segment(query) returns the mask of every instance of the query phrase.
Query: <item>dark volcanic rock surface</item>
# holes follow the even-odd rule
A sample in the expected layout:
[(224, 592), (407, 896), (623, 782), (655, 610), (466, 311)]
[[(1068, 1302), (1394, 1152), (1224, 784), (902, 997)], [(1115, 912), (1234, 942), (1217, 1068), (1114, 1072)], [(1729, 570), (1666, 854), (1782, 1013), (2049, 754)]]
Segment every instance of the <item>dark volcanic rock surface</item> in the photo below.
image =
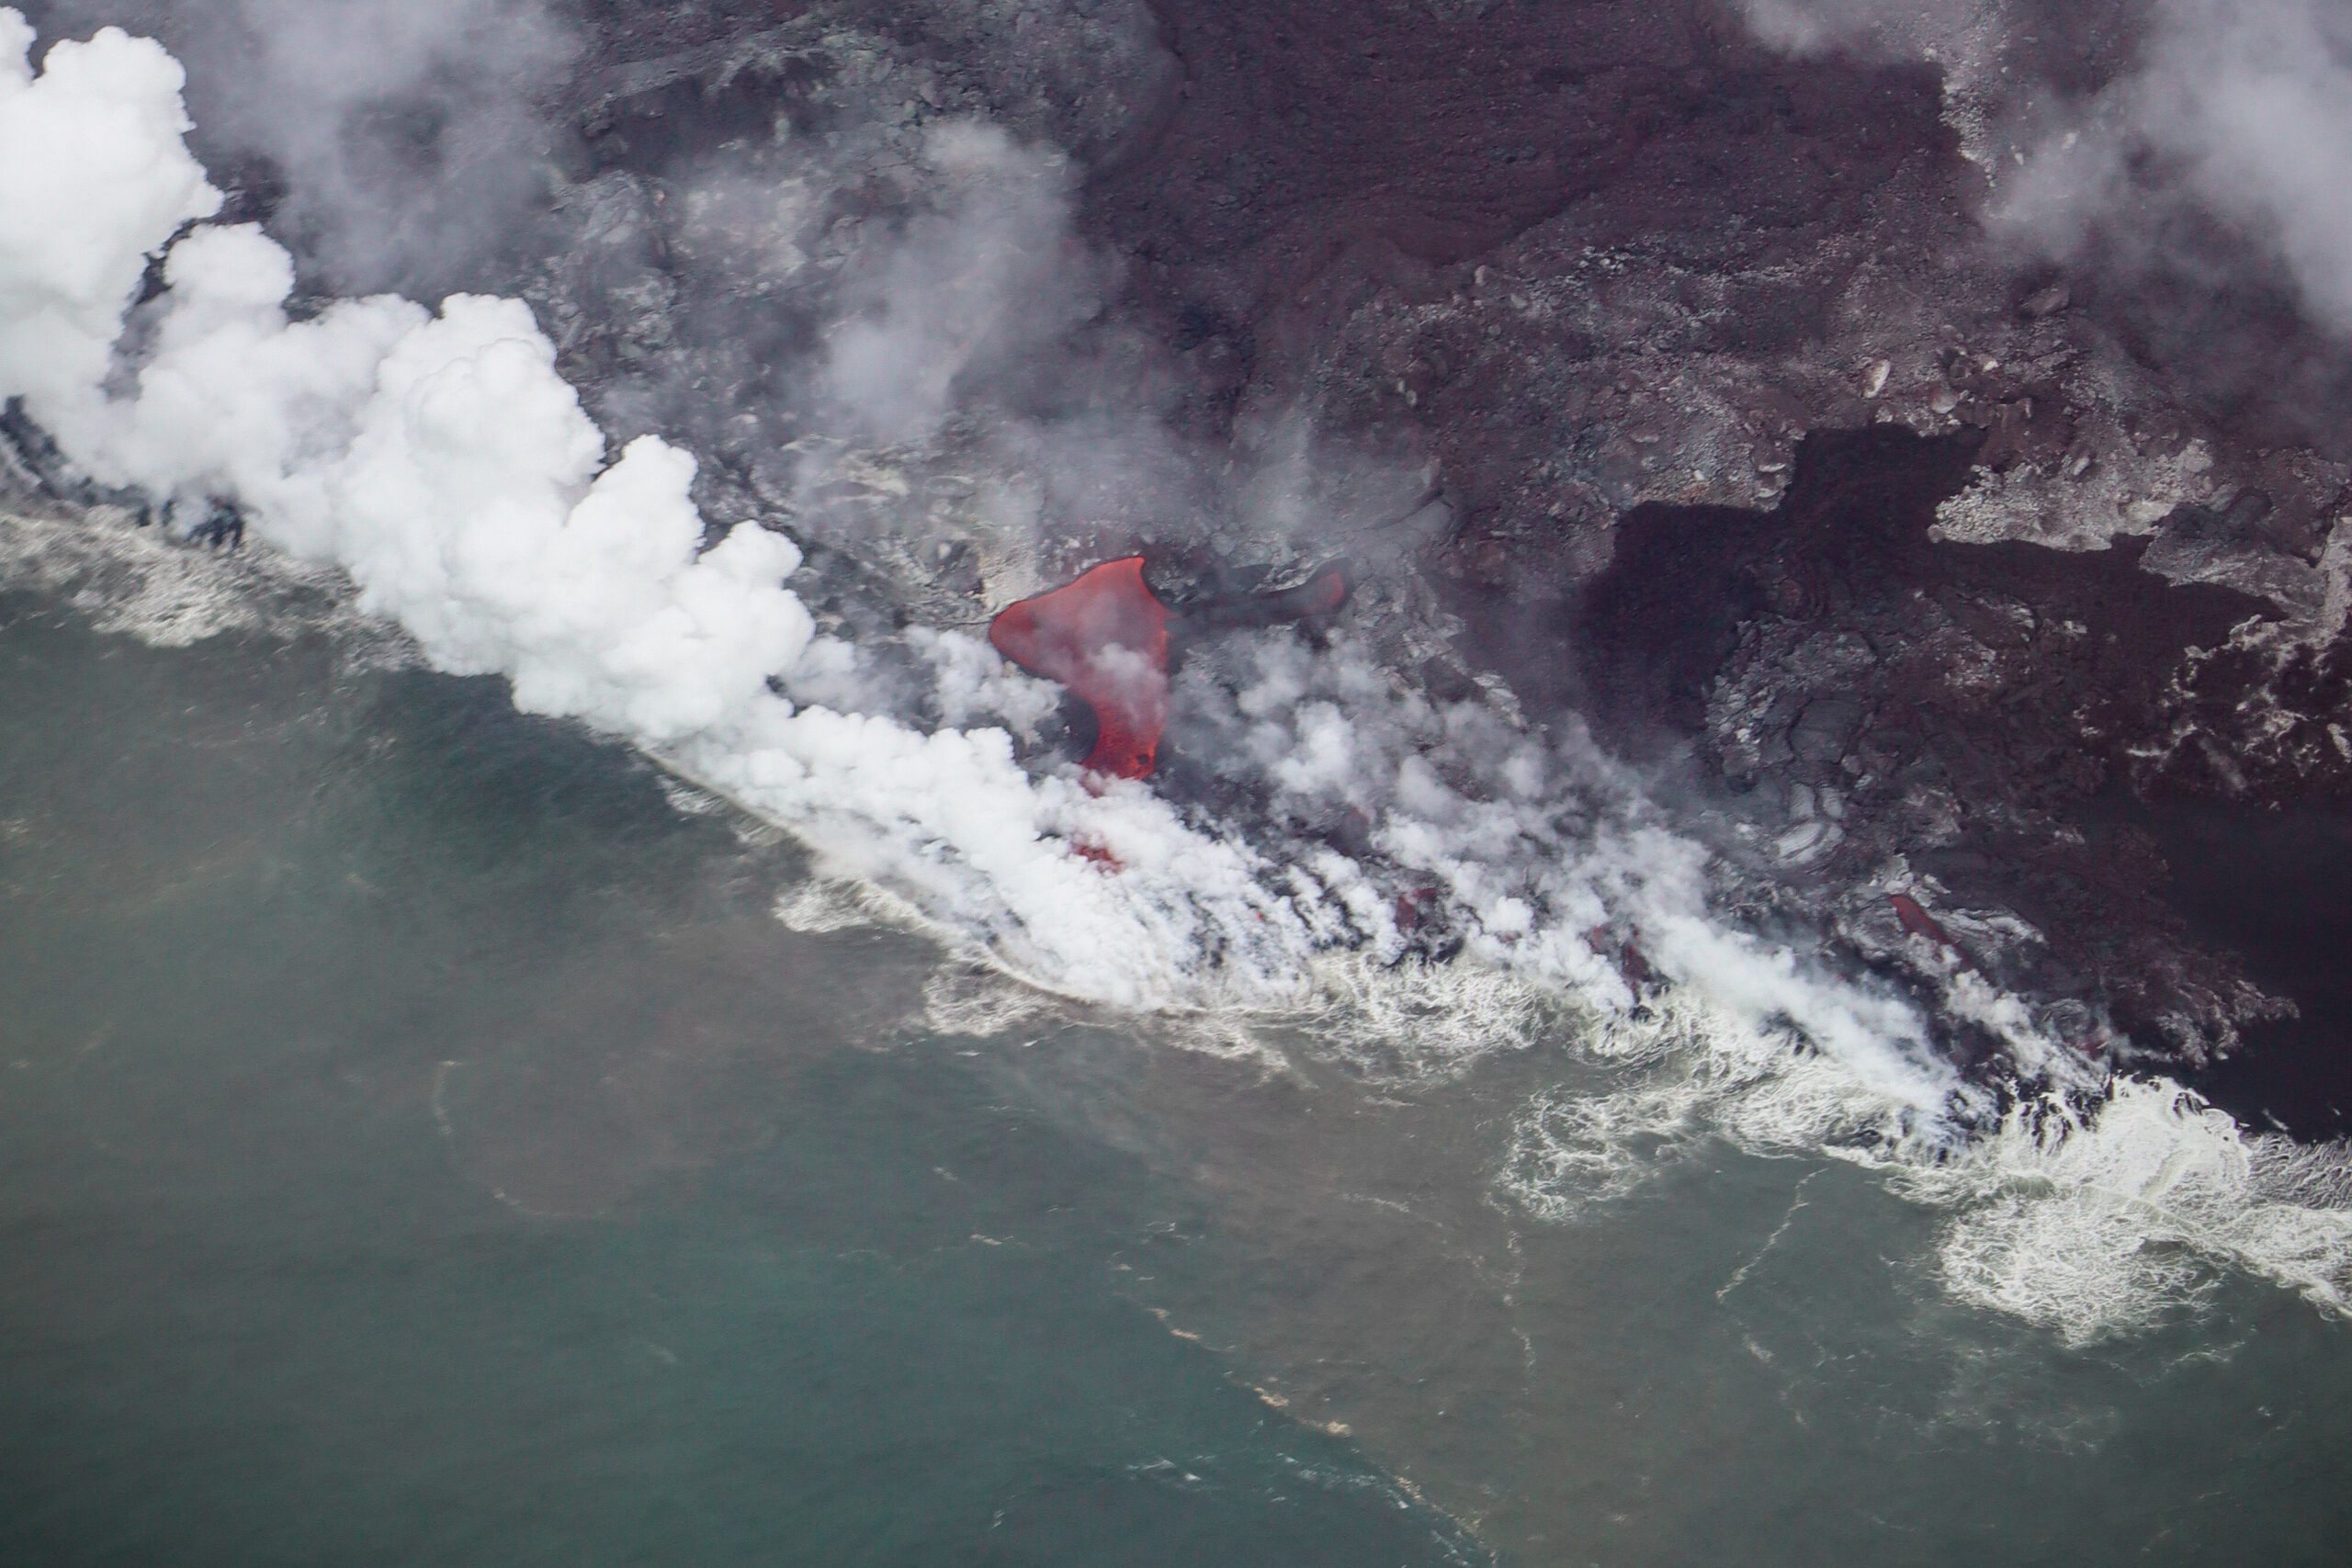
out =
[[(2238, 1023), (2274, 1010), (2229, 962), (2189, 946), (2182, 920), (2162, 898), (2165, 865), (2153, 840), (2129, 825), (2085, 823), (2104, 798), (2170, 793), (2185, 655), (2271, 613), (2266, 603), (2225, 587), (2172, 583), (2143, 568), (2138, 541), (2092, 554), (1931, 539), (1935, 504), (1962, 483), (1973, 442), (1877, 430), (1811, 438), (1800, 452), (1795, 483), (1773, 513), (1641, 507), (1621, 525), (1614, 558), (1572, 602), (1528, 610), (1493, 652), (1591, 713), (1613, 742), (1635, 753), (1672, 738), (1697, 764), (1693, 786), (1737, 817), (1733, 853), (1781, 883), (1818, 886), (1867, 951), (1890, 870), (1907, 895), (1947, 910), (2008, 910), (2032, 926), (2033, 939), (1995, 921), (1962, 952), (2003, 985), (2037, 998), (2079, 999), (2086, 1032), (2106, 1021), (2196, 1060), (2235, 1043)], [(1511, 625), (1508, 609), (1472, 624)]]
[[(1988, 253), (1973, 211), (1984, 190), (1926, 69), (1769, 56), (1713, 6), (1240, 6), (1168, 0), (1158, 7), (1184, 79), (1166, 125), (1088, 188), (1087, 226), (1136, 261), (1129, 299), (1198, 371), (1201, 423), (1238, 439), (1293, 402), (1435, 458), (1457, 525), (1428, 559), (1476, 656), (1541, 712), (1578, 705), (1630, 753), (1689, 755), (1689, 778), (1766, 907), (1812, 912), (1867, 957), (1900, 956), (1888, 892), (1906, 888), (1958, 927), (1972, 963), (2063, 1010), (2061, 1033), (2096, 1052), (2120, 1031), (2157, 1052), (2201, 1061), (2283, 1010), (2165, 902), (2166, 859), (2144, 831), (2098, 816), (2098, 802), (2188, 795), (2252, 803), (2342, 796), (2350, 781), (2340, 559), (2327, 554), (2346, 475), (2323, 455), (2278, 445), (2292, 423), (2211, 362), (2212, 344), (2283, 329), (2260, 301), (2155, 310), (2093, 273), (2070, 279)], [(2298, 386), (2342, 373), (2343, 352), (2290, 320)], [(2080, 54), (2087, 78), (2113, 67), (2111, 28)]]
[(2192, 1079), (2199, 1089), (2251, 1126), (2275, 1125), (2302, 1138), (2335, 1138), (2352, 1134), (2352, 967), (2344, 963), (2346, 888), (2352, 886), (2352, 814), (2337, 809), (2249, 810), (2205, 802), (2174, 803), (2133, 816), (2134, 825), (2154, 840), (2173, 870), (2166, 899), (2184, 914), (2192, 939), (2216, 949), (2244, 953), (2251, 979), (2297, 1002), (2300, 1015), (2251, 1027), (2245, 1047)]

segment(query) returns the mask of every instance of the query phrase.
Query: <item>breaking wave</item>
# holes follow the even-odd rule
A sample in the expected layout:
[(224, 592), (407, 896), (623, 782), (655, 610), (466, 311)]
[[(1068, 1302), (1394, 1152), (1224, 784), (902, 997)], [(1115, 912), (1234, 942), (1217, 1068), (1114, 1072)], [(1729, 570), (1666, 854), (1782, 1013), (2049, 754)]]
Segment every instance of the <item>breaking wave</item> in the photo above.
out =
[(1935, 1275), (1953, 1299), (2043, 1326), (2071, 1347), (2139, 1335), (2206, 1310), (2233, 1268), (2291, 1291), (2329, 1315), (2352, 1316), (2352, 1145), (2309, 1145), (2246, 1129), (2191, 1090), (2162, 1077), (2118, 1076), (2096, 1102), (2053, 1093), (2018, 1101), (1967, 1139), (1920, 1138), (1892, 1104), (1837, 1062), (1785, 1034), (1759, 1032), (1687, 999), (1665, 996), (1634, 1018), (1600, 1028), (1579, 1054), (1605, 1075), (1600, 1086), (1542, 1091), (1521, 1107), (1496, 1184), (1507, 1200), (1540, 1220), (1570, 1224), (1594, 1216), (1715, 1140), (1760, 1157), (1833, 1157), (1874, 1172), (1895, 1195), (1944, 1215), (1935, 1245)]

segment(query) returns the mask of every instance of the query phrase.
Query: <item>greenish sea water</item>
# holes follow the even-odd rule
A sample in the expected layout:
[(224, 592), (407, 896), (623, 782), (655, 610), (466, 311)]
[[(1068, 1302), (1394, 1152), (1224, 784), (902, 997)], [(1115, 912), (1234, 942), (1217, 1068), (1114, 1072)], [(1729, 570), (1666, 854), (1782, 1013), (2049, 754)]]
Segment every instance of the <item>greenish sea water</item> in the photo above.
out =
[(2145, 1330), (2085, 1344), (1951, 1299), (1933, 1269), (1940, 1218), (1840, 1161), (1756, 1158), (1711, 1143), (1660, 1151), (1640, 1185), (1564, 1223), (1531, 1213), (1504, 1181), (1527, 1107), (1596, 1073), (1554, 1043), (1497, 1055), (1464, 1074), (1405, 1080), (1303, 1049), (1286, 1070), (1188, 1052), (1111, 1018), (944, 1036), (921, 1021), (940, 954), (908, 933), (786, 929), (772, 910), (806, 875), (797, 849), (672, 793), (628, 752), (513, 712), (499, 685), (364, 665), (326, 637), (220, 637), (175, 650), (100, 633), (54, 597), (0, 594), (0, 1563), (1117, 1564), (2339, 1562), (2352, 1555), (2352, 1335), (2290, 1293), (2222, 1269)]

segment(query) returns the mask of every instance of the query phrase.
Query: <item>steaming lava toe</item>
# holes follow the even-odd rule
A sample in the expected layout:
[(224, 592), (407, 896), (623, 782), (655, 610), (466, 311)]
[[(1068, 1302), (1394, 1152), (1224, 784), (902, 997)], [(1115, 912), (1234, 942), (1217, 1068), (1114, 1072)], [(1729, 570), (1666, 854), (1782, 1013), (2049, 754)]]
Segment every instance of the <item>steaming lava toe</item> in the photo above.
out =
[(989, 639), (999, 651), (1023, 668), (1064, 684), (1091, 708), (1098, 735), (1084, 764), (1089, 770), (1134, 780), (1150, 775), (1167, 718), (1168, 611), (1143, 580), (1143, 558), (1132, 557), (1097, 566), (1061, 588), (1010, 605), (991, 621)]

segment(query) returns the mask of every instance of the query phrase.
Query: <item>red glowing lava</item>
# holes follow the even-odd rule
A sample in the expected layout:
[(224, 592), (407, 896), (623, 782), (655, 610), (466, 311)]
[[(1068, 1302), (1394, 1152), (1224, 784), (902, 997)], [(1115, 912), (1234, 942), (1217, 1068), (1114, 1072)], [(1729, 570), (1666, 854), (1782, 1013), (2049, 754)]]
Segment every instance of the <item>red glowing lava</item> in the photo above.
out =
[(1144, 581), (1142, 557), (1129, 557), (1096, 566), (1062, 588), (1012, 604), (993, 619), (989, 640), (1004, 657), (1032, 672), (1059, 682), (1089, 705), (1097, 721), (1098, 739), (1084, 766), (1119, 778), (1140, 779), (1151, 773), (1166, 721), (1168, 691), (1169, 612)]
[(1152, 773), (1167, 716), (1171, 636), (1193, 638), (1213, 633), (1329, 615), (1352, 593), (1351, 575), (1342, 563), (1329, 565), (1295, 588), (1268, 593), (1223, 595), (1189, 604), (1178, 620), (1143, 578), (1144, 557), (1129, 557), (1098, 565), (1062, 588), (1010, 605), (990, 623), (989, 640), (999, 652), (1022, 668), (1061, 683), (1089, 705), (1098, 724), (1098, 739), (1084, 766), (1113, 776), (1137, 780)]
[(1926, 937), (1938, 946), (1949, 952), (1965, 967), (1973, 967), (1966, 954), (1944, 928), (1914, 899), (1905, 895), (1897, 893), (1889, 896), (1889, 902), (1903, 930), (1909, 934)]

